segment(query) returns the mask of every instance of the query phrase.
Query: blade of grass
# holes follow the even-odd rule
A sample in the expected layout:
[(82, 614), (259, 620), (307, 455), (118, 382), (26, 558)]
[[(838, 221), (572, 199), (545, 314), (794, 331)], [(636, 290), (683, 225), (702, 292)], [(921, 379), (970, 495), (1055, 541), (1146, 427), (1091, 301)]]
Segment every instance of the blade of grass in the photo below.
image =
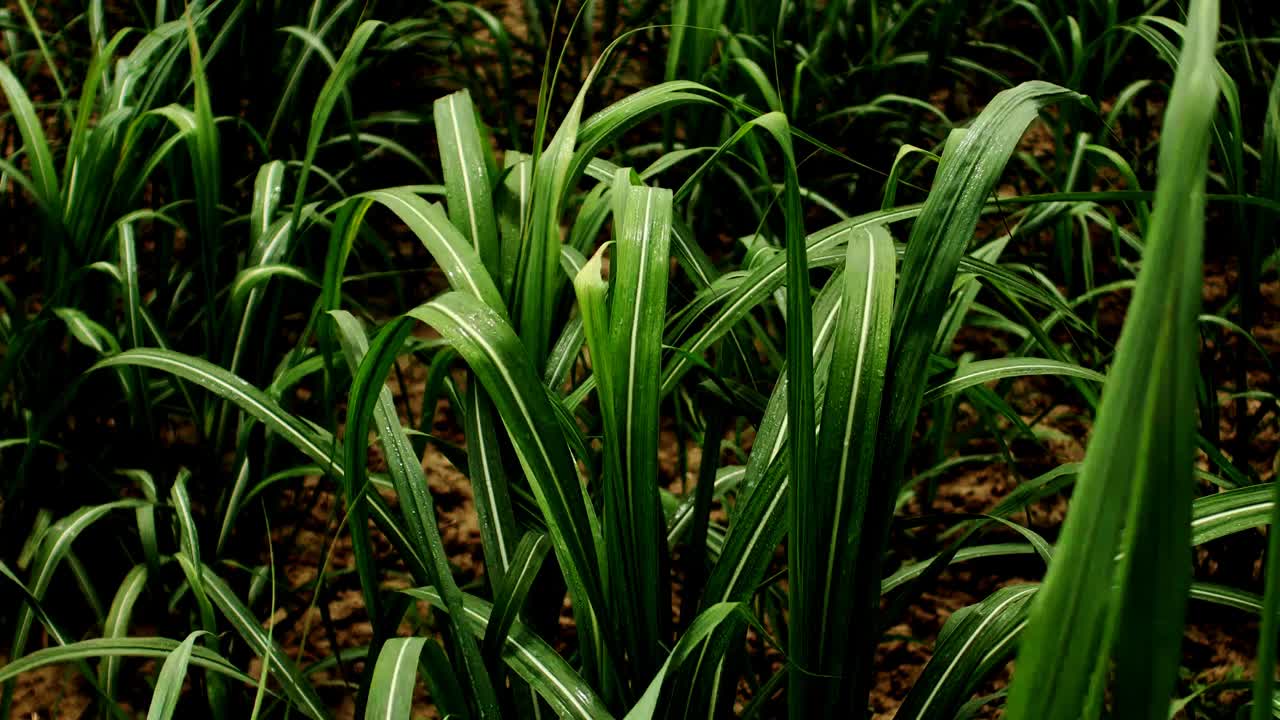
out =
[(450, 220), (472, 244), (491, 276), (498, 276), (500, 269), (500, 248), (490, 180), (485, 159), (485, 150), (469, 92), (462, 90), (439, 99), (434, 102), (434, 118), (443, 167)]
[(1026, 623), (1027, 609), (1039, 586), (1035, 585), (1020, 585), (998, 590), (981, 602), (961, 609), (950, 617), (940, 634), (930, 661), (907, 695), (898, 711), (903, 720), (952, 717), (958, 706), (972, 694), (972, 686), (1014, 650), (1014, 641)]
[[(670, 688), (669, 674), (686, 663), (715, 630), (723, 625), (734, 615), (744, 611), (744, 606), (739, 603), (717, 603), (700, 612), (672, 650), (640, 699), (625, 716), (626, 720), (651, 720), (661, 706), (665, 712)], [(678, 712), (681, 708), (671, 708)]]
[(219, 136), (212, 110), (207, 79), (191, 13), (189, 9), (185, 16), (191, 67), (191, 78), (194, 88), (194, 130), (187, 138), (195, 190), (195, 200), (202, 264), (199, 270), (203, 283), (204, 294), (205, 342), (211, 347), (216, 334), (216, 295), (219, 237), (222, 226), (218, 216), (221, 168), (219, 146)]
[[(1059, 551), (1034, 604), (1009, 696), (1009, 717), (1074, 718), (1096, 714), (1102, 686), (1107, 658), (1116, 651), (1116, 712), (1125, 717), (1166, 718), (1178, 662), (1190, 568), (1188, 556), (1168, 549), (1186, 547), (1190, 532), (1197, 331), (1204, 229), (1204, 192), (1210, 131), (1216, 106), (1214, 46), (1218, 25), (1217, 2), (1197, 0), (1191, 4), (1189, 29), (1165, 116), (1160, 148), (1156, 197), (1141, 270), (1094, 431), (1059, 544)], [(1117, 549), (1126, 552), (1119, 569), (1112, 565)]]
[[(804, 708), (843, 705), (850, 646), (846, 639), (855, 620), (847, 613), (858, 583), (868, 579), (859, 575), (856, 563), (873, 471), (885, 370), (888, 363), (889, 327), (892, 317), (896, 255), (890, 234), (880, 225), (850, 242), (842, 278), (844, 286), (834, 338), (815, 467), (835, 470), (792, 483), (791, 502), (801, 507), (805, 522), (791, 527), (791, 541), (804, 557), (804, 566), (789, 568), (789, 605), (791, 613), (791, 661), (798, 669), (788, 681), (790, 694), (811, 694)], [(800, 633), (809, 633), (803, 642), (796, 642)]]
[[(596, 544), (600, 528), (562, 436), (544, 431), (558, 424), (551, 397), (536, 376), (524, 346), (498, 313), (471, 294), (453, 291), (417, 308), (381, 329), (353, 382), (353, 397), (364, 397), (386, 372), (415, 321), (426, 322), (442, 334), (466, 361), (488, 392), (512, 440), (554, 544), (557, 557), (573, 598), (573, 607), (588, 667), (596, 666), (608, 651), (603, 596)], [(356, 403), (348, 408), (347, 431), (359, 437), (368, 426), (368, 416)]]
[[(503, 647), (503, 660), (546, 701), (560, 717), (596, 720), (604, 720), (614, 717), (592, 688), (555, 650), (517, 619), (512, 625)], [(475, 637), (483, 637), (492, 611), (489, 603), (470, 595), (465, 595), (465, 623)], [(426, 600), (434, 604), (441, 603), (440, 595), (432, 588), (418, 588), (404, 591), (413, 597)]]
[(464, 427), (468, 448), (468, 466), (466, 471), (472, 485), (485, 560), (486, 574), (496, 597), (497, 588), (504, 586), (506, 572), (511, 568), (516, 552), (515, 539), (519, 531), (516, 523), (501, 451), (497, 420), (492, 402), (477, 381), (468, 386), (468, 411), (465, 418)]
[[(452, 569), (436, 524), (436, 513), (419, 457), (414, 452), (401, 426), (390, 389), (384, 386), (377, 388), (376, 404), (373, 409), (374, 421), (400, 501), (400, 508), (415, 544), (430, 560), (430, 580), (443, 594), (452, 613), (461, 609), (462, 598), (452, 574)], [(475, 643), (469, 640), (459, 624), (454, 628), (462, 675), (470, 689), (480, 717), (496, 717), (498, 710), (496, 696)], [(368, 350), (366, 335), (356, 319), (344, 311), (334, 311), (332, 316), (337, 324), (344, 354), (350, 368), (358, 369)], [(346, 481), (363, 491), (365, 470), (364, 452), (346, 453)], [(356, 406), (364, 398), (352, 398), (349, 403)], [(357, 450), (359, 446), (354, 440), (346, 447)]]
[(480, 255), (461, 232), (450, 222), (439, 204), (429, 202), (403, 188), (392, 188), (369, 192), (362, 196), (378, 202), (396, 214), (412, 230), (439, 265), (453, 288), (469, 292), (486, 303), (491, 308), (505, 316), (506, 311), (499, 292)]
[(191, 660), (195, 643), (206, 631), (197, 630), (190, 633), (185, 640), (166, 657), (160, 671), (148, 710), (147, 720), (167, 720), (173, 717), (182, 689), (188, 666)]
[(4, 93), (30, 163), (32, 180), (37, 202), (56, 220), (60, 219), (57, 209), (61, 208), (59, 179), (53, 157), (40, 120), (20, 80), (12, 73), (7, 64), (0, 62), (0, 89)]
[(426, 644), (434, 641), (426, 637), (392, 638), (383, 645), (378, 655), (364, 716), (370, 720), (392, 720), (411, 716), (414, 703), (413, 693), (419, 659)]
[(510, 570), (505, 576), (504, 583), (495, 589), (495, 602), (484, 634), (482, 646), (486, 657), (497, 659), (512, 627), (522, 609), (528, 593), (542, 566), (544, 559), (552, 547), (545, 533), (528, 532), (521, 539), (515, 550)]
[[(141, 500), (120, 500), (99, 505), (81, 508), (55, 523), (47, 532), (42, 540), (39, 552), (33, 564), (29, 586), (34, 596), (42, 600), (53, 578), (54, 573), (66, 557), (74, 541), (89, 527), (101, 520), (115, 510), (130, 509), (147, 505)], [(14, 635), (8, 652), (11, 664), (23, 657), (34, 617), (34, 610), (24, 603), (18, 613)]]
[[(213, 609), (200, 574), (197, 568), (201, 566), (198, 531), (192, 509), (190, 497), (186, 485), (191, 473), (184, 468), (179, 471), (170, 489), (170, 501), (174, 509), (178, 525), (179, 551), (175, 556), (186, 578), (192, 594), (196, 601), (205, 637), (204, 645), (213, 652), (219, 652), (218, 630)], [(227, 690), (219, 677), (209, 677), (207, 685), (207, 698), (210, 704), (210, 711), (214, 716), (225, 715), (227, 711)], [(181, 684), (181, 673), (177, 682)]]
[(313, 720), (323, 720), (328, 717), (328, 713), (315, 690), (301, 673), (297, 666), (262, 627), (260, 623), (224, 581), (206, 566), (201, 566), (199, 572), (211, 599), (254, 654), (261, 658), (265, 666), (271, 666), (271, 670), (286, 693), (301, 713)]
[(1274, 481), (1265, 488), (1276, 491), (1271, 493), (1270, 524), (1266, 554), (1264, 604), (1260, 626), (1253, 692), (1252, 720), (1267, 719), (1271, 714), (1269, 699), (1274, 696), (1275, 679), (1277, 616), (1280, 612), (1280, 493), (1280, 484)]
[[(46, 666), (62, 664), (84, 659), (115, 657), (135, 657), (161, 659), (168, 657), (180, 644), (176, 641), (164, 638), (153, 638), (133, 637), (116, 639), (96, 638), (40, 650), (15, 660), (0, 668), (0, 682), (8, 682), (23, 674)], [(195, 647), (189, 663), (216, 672), (249, 685), (254, 683), (254, 679), (243, 673), (223, 657), (216, 655), (201, 647)]]
[(617, 605), (615, 616), (626, 638), (632, 670), (638, 678), (650, 676), (658, 666), (658, 647), (670, 598), (661, 596), (666, 585), (660, 576), (659, 553), (663, 553), (657, 481), (658, 392), (650, 381), (659, 371), (669, 260), (671, 196), (669, 191), (617, 185), (622, 212), (615, 211), (616, 232), (615, 257), (611, 270), (617, 300), (613, 308), (606, 308), (599, 253), (578, 273), (579, 306), (599, 385), (598, 392), (604, 417), (606, 462), (604, 520), (610, 596)]
[(1040, 375), (1050, 375), (1076, 377), (1100, 383), (1105, 382), (1105, 376), (1095, 371), (1070, 363), (1041, 358), (1015, 357), (976, 361), (966, 364), (944, 382), (927, 389), (923, 399), (926, 403), (960, 392), (965, 389), (987, 382), (1007, 378)]
[(1029, 82), (998, 94), (963, 135), (953, 134), (944, 151), (935, 182), (908, 240), (895, 298), (889, 364), (885, 392), (893, 401), (880, 419), (875, 475), (880, 479), (871, 486), (857, 567), (864, 577), (876, 580), (859, 584), (862, 593), (845, 609), (852, 617), (860, 618), (862, 627), (856, 631), (851, 701), (855, 707), (863, 707), (867, 700), (874, 650), (880, 634), (876, 623), (865, 621), (875, 616), (880, 603), (879, 582), (881, 565), (897, 491), (903, 475), (922, 399), (928, 359), (941, 322), (957, 270), (986, 199), (1025, 128), (1045, 104), (1081, 98), (1076, 94), (1049, 83)]
[(307, 181), (314, 164), (314, 158), (330, 116), (339, 99), (347, 92), (347, 88), (355, 74), (361, 54), (371, 38), (383, 24), (373, 20), (365, 20), (356, 28), (337, 63), (333, 68), (318, 96), (312, 111), (305, 152), (295, 189), (290, 228), (292, 233), (297, 233), (300, 225), (304, 198), (307, 192)]
[[(128, 634), (130, 621), (137, 599), (145, 587), (148, 576), (148, 565), (140, 564), (133, 567), (119, 586), (111, 604), (103, 630), (103, 639), (120, 639)], [(99, 683), (103, 688), (108, 700), (114, 702), (116, 699), (115, 692), (120, 663), (118, 656), (107, 656), (99, 667)]]

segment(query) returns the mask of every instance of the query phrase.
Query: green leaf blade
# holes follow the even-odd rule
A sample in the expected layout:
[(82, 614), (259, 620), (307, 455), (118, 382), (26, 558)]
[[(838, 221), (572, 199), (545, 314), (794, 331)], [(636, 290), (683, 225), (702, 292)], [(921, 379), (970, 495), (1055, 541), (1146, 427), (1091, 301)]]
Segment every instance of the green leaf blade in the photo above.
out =
[[(1210, 131), (1216, 106), (1214, 47), (1218, 26), (1217, 2), (1196, 0), (1190, 7), (1190, 27), (1168, 105), (1160, 146), (1156, 198), (1141, 271), (1100, 408), (1099, 417), (1059, 543), (1060, 548), (1034, 604), (1010, 693), (1008, 713), (1011, 718), (1080, 718), (1098, 713), (1107, 660), (1116, 652), (1116, 712), (1125, 718), (1166, 718), (1177, 667), (1190, 574), (1190, 558), (1180, 549), (1189, 546), (1195, 415), (1196, 362), (1204, 229), (1204, 196)], [(1125, 554), (1118, 568), (1113, 562), (1118, 551)]]

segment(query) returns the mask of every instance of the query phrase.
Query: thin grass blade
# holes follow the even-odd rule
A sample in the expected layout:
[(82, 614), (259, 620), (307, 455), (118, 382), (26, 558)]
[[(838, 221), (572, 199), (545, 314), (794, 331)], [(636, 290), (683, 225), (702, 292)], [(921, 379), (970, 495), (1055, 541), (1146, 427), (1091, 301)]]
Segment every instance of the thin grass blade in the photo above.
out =
[[(595, 720), (614, 718), (595, 691), (555, 650), (518, 620), (513, 623), (505, 641), (502, 653), (503, 660), (548, 703), (560, 717)], [(475, 638), (483, 637), (492, 611), (488, 602), (470, 595), (465, 595), (465, 623)], [(441, 603), (440, 595), (432, 588), (419, 588), (403, 591), (412, 596), (434, 603)]]
[(147, 720), (167, 720), (173, 717), (182, 688), (189, 664), (193, 655), (195, 642), (206, 631), (194, 631), (188, 635), (186, 639), (166, 657), (160, 671), (148, 710)]

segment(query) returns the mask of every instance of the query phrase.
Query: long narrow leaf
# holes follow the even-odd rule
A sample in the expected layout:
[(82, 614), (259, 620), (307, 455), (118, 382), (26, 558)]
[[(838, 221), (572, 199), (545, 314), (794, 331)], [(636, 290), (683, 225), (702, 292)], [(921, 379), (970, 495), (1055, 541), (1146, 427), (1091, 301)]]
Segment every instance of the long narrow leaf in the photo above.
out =
[[(503, 647), (503, 660), (546, 700), (560, 717), (599, 720), (605, 720), (613, 717), (591, 686), (548, 644), (517, 620), (512, 625)], [(484, 635), (492, 610), (488, 603), (471, 595), (465, 595), (465, 623), (477, 639)], [(440, 603), (440, 595), (433, 588), (420, 588), (404, 591), (409, 595), (435, 603)]]
[[(532, 487), (539, 508), (544, 517), (571, 594), (580, 636), (587, 640), (583, 652), (598, 653), (604, 651), (605, 634), (603, 593), (597, 551), (598, 524), (562, 436), (545, 432), (559, 423), (551, 398), (534, 371), (522, 342), (497, 312), (472, 295), (455, 290), (409, 312), (406, 316), (382, 328), (353, 382), (353, 396), (363, 397), (382, 379), (415, 321), (425, 322), (439, 331), (467, 362), (493, 400)], [(348, 410), (348, 434), (363, 436), (370, 416), (354, 404)]]
[(181, 693), (188, 666), (194, 651), (194, 643), (206, 631), (194, 631), (188, 635), (186, 639), (166, 657), (156, 681), (156, 687), (148, 709), (147, 720), (167, 720), (172, 717)]
[[(817, 707), (848, 703), (844, 695), (850, 644), (846, 639), (855, 620), (849, 612), (860, 583), (877, 582), (879, 578), (864, 576), (856, 565), (874, 470), (878, 426), (889, 347), (889, 328), (892, 317), (896, 258), (891, 237), (881, 226), (850, 242), (842, 280), (844, 285), (837, 323), (817, 451), (817, 474), (794, 480), (791, 501), (800, 507), (804, 522), (791, 528), (791, 544), (799, 548), (804, 564), (790, 567), (789, 595), (792, 629), (792, 661), (802, 669), (791, 676), (789, 693), (809, 693)], [(801, 631), (809, 634), (803, 644), (795, 640)]]
[[(418, 455), (414, 452), (400, 424), (390, 389), (384, 386), (375, 389), (376, 397), (373, 413), (375, 424), (400, 501), (401, 510), (415, 545), (431, 562), (428, 566), (432, 583), (442, 591), (451, 612), (459, 612), (462, 600), (436, 522), (435, 508), (427, 488), (427, 481)], [(485, 669), (475, 642), (461, 634), (456, 639), (464, 676), (470, 686), (481, 717), (497, 716), (497, 703), (492, 684)], [(358, 368), (368, 350), (364, 331), (352, 315), (336, 310), (333, 315), (339, 329), (343, 350), (349, 365), (354, 369)], [(347, 452), (346, 482), (362, 485), (365, 472), (363, 453)], [(366, 403), (369, 396), (350, 398), (349, 403), (354, 406)], [(347, 446), (353, 449), (358, 447), (354, 442)]]
[[(1010, 693), (1008, 713), (1011, 718), (1078, 718), (1097, 711), (1088, 701), (1092, 684), (1102, 679), (1111, 650), (1116, 650), (1116, 712), (1123, 717), (1165, 719), (1176, 673), (1191, 569), (1186, 551), (1190, 529), (1197, 345), (1208, 143), (1217, 94), (1213, 53), (1218, 26), (1217, 2), (1194, 0), (1189, 11), (1190, 27), (1167, 109), (1160, 146), (1156, 200), (1142, 268), (1103, 398), (1098, 420), (1059, 544), (1060, 549), (1034, 605)], [(1119, 569), (1112, 564), (1118, 550), (1126, 553)]]

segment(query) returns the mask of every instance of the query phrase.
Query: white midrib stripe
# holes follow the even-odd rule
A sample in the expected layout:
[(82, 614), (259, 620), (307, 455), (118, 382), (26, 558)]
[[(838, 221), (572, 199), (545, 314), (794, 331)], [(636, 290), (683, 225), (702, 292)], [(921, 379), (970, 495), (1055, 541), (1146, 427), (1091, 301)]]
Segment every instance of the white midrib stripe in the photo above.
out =
[[(328, 464), (328, 454), (316, 445), (307, 437), (282, 419), (278, 414), (249, 394), (214, 375), (200, 371), (201, 376), (209, 382), (240, 398), (266, 416), (276, 418), (283, 434), (294, 439), (298, 443), (304, 446), (304, 451), (321, 464)], [(145, 356), (158, 365), (181, 369), (185, 366), (167, 357), (154, 355), (148, 352)], [(333, 464), (333, 470), (338, 474), (342, 473), (341, 464)], [(175, 374), (181, 374), (170, 369)]]
[(993, 609), (974, 630), (935, 684), (933, 690), (926, 699), (916, 716), (922, 716), (930, 705), (947, 678), (954, 669), (958, 661), (975, 641), (983, 629), (989, 625), (998, 615), (1002, 610), (1015, 601), (1036, 590), (1038, 586), (1029, 586), (1025, 591), (1012, 593), (1008, 598)]
[[(268, 243), (264, 249), (262, 262), (265, 264), (274, 260), (275, 253), (281, 240), (285, 238), (293, 222), (289, 219), (284, 221), (281, 227)], [(268, 228), (264, 228), (263, 230), (264, 234)]]
[(278, 195), (278, 186), (279, 178), (283, 172), (283, 165), (273, 163), (270, 168), (267, 181), (266, 196), (263, 201), (264, 211), (262, 219), (262, 226), (258, 234), (266, 233), (269, 228), (272, 205), (272, 196)]
[[(483, 336), (473, 332), (471, 327), (459, 316), (451, 310), (438, 303), (433, 303), (433, 307), (439, 312), (449, 318), (483, 350), (510, 388), (518, 387), (493, 347), (486, 342)], [(560, 484), (554, 481), (554, 466), (539, 434), (535, 432), (532, 434), (543, 462), (552, 480), (551, 484), (559, 496), (564, 506), (568, 507), (568, 501)], [(536, 426), (521, 396), (513, 391), (512, 396), (526, 424), (532, 429)], [(596, 612), (589, 597), (583, 598), (585, 608), (594, 620)], [(566, 569), (567, 575), (579, 575), (579, 571)], [(576, 526), (571, 529), (576, 533)], [(516, 447), (519, 454), (519, 443)]]
[(136, 82), (136, 77), (131, 73), (126, 72), (123, 76), (116, 105), (116, 110), (125, 107), (127, 97), (131, 92), (133, 84)]
[[(38, 597), (42, 597), (52, 577), (52, 571), (58, 563), (51, 560), (62, 555), (61, 547), (70, 542), (70, 538), (77, 536), (84, 527), (106, 511), (99, 508), (98, 512), (88, 512), (68, 525), (58, 536), (46, 557), (50, 560), (41, 565), (40, 572), (32, 588), (32, 594)], [(29, 604), (24, 603), (21, 616), (22, 620), (19, 627), (19, 637), (14, 639), (14, 652), (25, 650), (24, 646), (28, 638), (31, 621), (34, 611)]]
[[(512, 647), (534, 667), (539, 668), (543, 677), (550, 681), (560, 692), (562, 698), (568, 700), (585, 717), (589, 717), (591, 714), (577, 694), (564, 685), (557, 674), (547, 667), (529, 650), (512, 635), (508, 634), (505, 643)], [(479, 622), (487, 624), (488, 618), (474, 608), (464, 607), (464, 611)]]
[(64, 212), (69, 214), (75, 199), (76, 183), (78, 177), (79, 163), (78, 156), (72, 163), (71, 173), (67, 183), (67, 192), (64, 207)]
[[(754, 290), (771, 282), (778, 275), (785, 272), (786, 265), (785, 260), (780, 265), (762, 276), (758, 282), (752, 284), (714, 319), (687, 351), (692, 354), (700, 352), (712, 343), (713, 338), (718, 336), (719, 329), (737, 309), (750, 300)], [(668, 385), (672, 384), (688, 361), (683, 355), (677, 355), (673, 361), (671, 368), (663, 379), (662, 391), (664, 395), (669, 389)], [(843, 229), (805, 249), (806, 255), (818, 252), (823, 245), (861, 225)]]
[(453, 127), (458, 154), (460, 171), (462, 179), (471, 230), (471, 239), (478, 251), (479, 245), (479, 239), (477, 219), (474, 207), (469, 175), (462, 149), (462, 140), (459, 127), (457, 113), (454, 106), (455, 100), (455, 95), (449, 95), (449, 109)]
[[(534, 552), (530, 551), (523, 559), (523, 562), (517, 576), (522, 577), (528, 573), (532, 565), (534, 558)], [(534, 548), (535, 550), (538, 544), (535, 541)]]
[(1193, 519), (1191, 525), (1193, 528), (1207, 523), (1237, 515), (1263, 511), (1273, 506), (1273, 501), (1263, 501), (1263, 502), (1226, 510), (1199, 518)]
[[(411, 645), (411, 641), (407, 640), (401, 643), (401, 647), (397, 654), (391, 680), (389, 684), (392, 693), (394, 693), (400, 673), (401, 663), (405, 654)], [(393, 716), (394, 704), (388, 698), (387, 709), (385, 716), (386, 720), (392, 720)]]
[[(376, 431), (382, 439), (389, 471), (393, 461), (400, 469), (400, 476), (412, 483), (411, 464), (404, 450), (403, 446), (393, 441), (398, 430), (402, 432), (390, 389), (384, 386), (380, 390), (374, 414)], [(408, 494), (416, 498), (422, 496), (413, 489), (408, 489)], [(420, 538), (425, 540), (426, 533), (420, 522), (419, 527), (421, 531)]]
[[(837, 299), (828, 315), (824, 318), (818, 334), (814, 341), (814, 357), (817, 358), (822, 347), (825, 343), (828, 335), (834, 326), (837, 315), (842, 305), (842, 299)], [(784, 414), (780, 423), (778, 431), (768, 457), (770, 464), (780, 452), (785, 442), (787, 430), (789, 426), (789, 417)]]
[[(61, 548), (77, 537), (83, 529), (103, 515), (118, 508), (130, 507), (130, 500), (114, 502), (94, 507), (63, 528), (50, 550), (44, 557), (50, 560), (61, 556), (63, 552)], [(58, 563), (46, 561), (42, 564), (35, 582), (32, 587), (32, 594), (40, 598), (47, 588), (52, 577), (52, 573)], [(34, 613), (30, 606), (24, 603), (23, 614)]]
[(446, 241), (443, 235), (435, 225), (424, 215), (403, 199), (394, 194), (386, 192), (376, 192), (371, 194), (383, 198), (393, 199), (415, 217), (423, 222), (435, 235), (453, 261), (455, 266), (461, 271), (460, 273), (466, 280), (476, 298), (487, 302), (461, 258), (451, 244)]
[[(288, 672), (288, 668), (281, 659), (276, 656), (275, 647), (270, 639), (263, 637), (259, 632), (254, 618), (240, 613), (235, 605), (227, 599), (223, 592), (224, 588), (216, 583), (209, 583), (208, 589), (223, 598), (223, 608), (227, 613), (236, 615), (240, 622), (244, 624), (249, 636), (260, 648), (261, 656), (268, 668), (273, 662), (280, 672), (288, 676), (292, 684), (297, 684), (297, 680)], [(311, 710), (314, 718), (323, 718), (324, 714), (305, 693), (299, 692), (299, 696), (303, 699)], [(196, 571), (203, 575), (202, 568)]]
[[(245, 309), (237, 335), (233, 353), (231, 368), (233, 372), (238, 367), (244, 341), (249, 329), (251, 317), (260, 299), (262, 289), (256, 286), (250, 293), (244, 305)], [(286, 235), (292, 224), (291, 220), (286, 220), (267, 244), (262, 254), (261, 263), (265, 264), (272, 261), (278, 244)]]
[(1024, 619), (1020, 622), (981, 659), (980, 665), (985, 663), (998, 654), (1013, 640), (1019, 635), (1030, 621)]
[[(125, 615), (132, 610), (132, 606), (141, 591), (141, 585), (147, 580), (147, 572), (132, 573), (127, 580), (129, 584), (124, 587), (119, 597), (121, 601), (118, 606), (113, 605), (107, 621), (104, 625), (104, 638), (117, 638), (125, 636), (128, 631)], [(119, 657), (111, 656), (105, 659), (104, 668), (108, 682), (106, 686), (110, 691), (114, 687), (120, 664)], [(106, 633), (109, 627), (110, 634)]]
[[(789, 485), (789, 478), (784, 478), (778, 488), (772, 501), (766, 509), (761, 521), (756, 526), (741, 558), (743, 561), (750, 556), (753, 549), (759, 540), (765, 526), (776, 510), (780, 499), (784, 496)], [(784, 415), (774, 446), (771, 450), (769, 459), (770, 464), (780, 451), (784, 443), (787, 426), (787, 419)], [(732, 575), (721, 601), (727, 601), (737, 580), (745, 567), (745, 562), (740, 562)], [(841, 302), (837, 302), (834, 306), (832, 312), (824, 321), (821, 332), (823, 336), (833, 324)]]
[[(668, 541), (671, 542), (673, 537), (680, 532), (691, 522), (694, 504), (683, 505), (678, 509), (676, 518), (668, 535)], [(727, 471), (723, 477), (717, 477), (713, 483), (713, 492), (719, 485), (739, 478), (745, 474), (746, 466), (740, 465), (731, 470)]]
[[(138, 573), (131, 576), (129, 584), (125, 587), (121, 597), (124, 598), (135, 597), (140, 591), (139, 585), (146, 580), (146, 573)], [(120, 626), (124, 621), (124, 616), (126, 611), (126, 607), (132, 603), (122, 602), (119, 607), (115, 608), (116, 612), (109, 616), (106, 626), (116, 630), (128, 630)], [(113, 634), (112, 637), (117, 636)]]
[[(141, 300), (140, 290), (137, 283), (124, 282), (129, 305), (133, 311), (126, 313), (126, 318), (131, 344), (135, 347), (142, 347), (142, 329), (135, 315), (140, 314)], [(122, 269), (126, 279), (131, 278), (137, 275), (136, 251), (132, 223), (124, 222), (119, 225), (119, 231), (121, 239), (121, 259)]]
[(712, 683), (713, 691), (709, 705), (708, 712), (708, 720), (713, 720), (718, 697), (720, 679), (724, 668), (724, 663), (722, 658), (717, 666), (714, 674)]
[[(496, 509), (497, 503), (492, 480), (489, 460), (487, 456), (485, 434), (480, 428), (479, 420), (477, 419), (476, 428), (477, 450), (482, 468), (481, 471), (486, 479), (486, 492), (490, 507)], [(502, 570), (506, 571), (511, 567), (505, 534), (495, 512), (494, 521), (492, 525), (495, 531)], [(477, 408), (472, 408), (473, 412), (477, 412)], [(478, 391), (477, 400), (481, 399)]]
[[(180, 521), (183, 536), (191, 547), (190, 554), (194, 562), (200, 563), (198, 542), (194, 534), (194, 528), (190, 522)], [(184, 517), (190, 519), (191, 512), (185, 490), (179, 490), (175, 487), (174, 497)]]
[(522, 208), (528, 205), (528, 201), (527, 197), (529, 189), (530, 171), (531, 160), (525, 160), (520, 163), (521, 167), (520, 176), (520, 203)]
[(65, 318), (71, 326), (77, 329), (90, 340), (93, 342), (93, 348), (101, 353), (103, 349), (100, 338), (90, 330), (89, 326), (85, 322), (83, 316), (77, 313), (73, 313), (66, 316)]
[(1263, 609), (1261, 603), (1251, 602), (1242, 598), (1236, 597), (1226, 593), (1214, 591), (1203, 587), (1196, 588), (1194, 586), (1189, 596), (1191, 599), (1200, 599), (1205, 601), (1214, 602), (1233, 607), (1240, 607), (1240, 604), (1245, 604), (1255, 612), (1259, 612)]
[(634, 454), (633, 431), (635, 395), (635, 377), (638, 327), (642, 310), (642, 300), (645, 296), (645, 261), (647, 257), (650, 240), (650, 223), (652, 204), (655, 193), (650, 189), (646, 194), (645, 212), (641, 235), (640, 252), (640, 262), (636, 295), (633, 303), (631, 328), (629, 344), (627, 395), (626, 409), (624, 415), (626, 430), (624, 445), (626, 449), (626, 483), (627, 489), (626, 502), (630, 513), (633, 518), (635, 510), (631, 503), (632, 494), (630, 490), (638, 480), (633, 475), (633, 458)]
[(997, 376), (1011, 368), (1023, 375), (1031, 375), (1040, 370), (1051, 371), (1057, 371), (1064, 375), (1077, 376), (1079, 370), (1084, 370), (1084, 368), (1077, 369), (1067, 364), (1028, 363), (1024, 365), (1010, 364), (981, 370), (951, 379), (937, 388), (938, 393), (944, 392), (951, 387), (963, 383), (979, 383), (992, 376)]
[(519, 236), (523, 237), (526, 221), (529, 219), (526, 217), (530, 210), (529, 205), (528, 198), (532, 160), (527, 158), (518, 162), (519, 172), (519, 221), (517, 229)]
[[(870, 326), (877, 321), (873, 314), (878, 309), (871, 306), (876, 287), (875, 272), (877, 262), (874, 237), (869, 235), (867, 239), (869, 252), (866, 277), (866, 291), (864, 295), (863, 312), (849, 405), (845, 420), (841, 460), (837, 477), (837, 490), (835, 504), (835, 515), (829, 543), (828, 558), (822, 605), (824, 627), (830, 599), (837, 534), (840, 528), (840, 517), (847, 481), (847, 471), (853, 419), (857, 408), (857, 402), (864, 365)], [(824, 631), (819, 640), (824, 645), (827, 638)]]
[[(786, 493), (789, 483), (789, 478), (784, 478), (778, 488), (764, 514), (764, 519), (772, 517), (777, 506)], [(745, 559), (751, 555), (752, 549), (759, 540), (768, 523), (763, 521), (756, 524), (748, 543), (741, 557)], [(720, 598), (720, 602), (726, 602), (732, 593), (734, 585), (744, 569), (745, 563), (739, 563), (735, 569), (726, 587), (724, 595)]]

